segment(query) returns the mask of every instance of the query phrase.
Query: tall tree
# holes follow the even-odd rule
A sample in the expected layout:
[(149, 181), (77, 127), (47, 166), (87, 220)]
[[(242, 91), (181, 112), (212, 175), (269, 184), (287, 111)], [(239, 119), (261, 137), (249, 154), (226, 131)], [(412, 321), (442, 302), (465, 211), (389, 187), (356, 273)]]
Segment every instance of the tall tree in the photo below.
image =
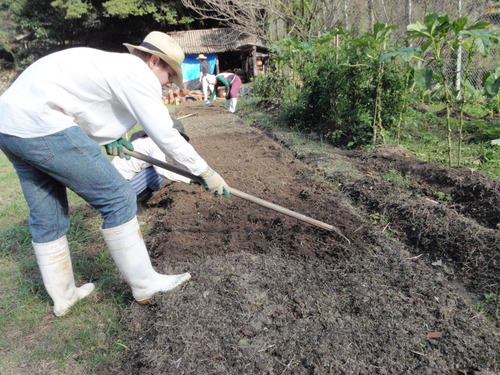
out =
[(140, 42), (146, 33), (154, 29), (170, 31), (194, 21), (180, 0), (163, 1), (159, 0), (0, 0), (0, 5), (15, 22), (17, 26), (17, 42), (13, 44), (12, 40), (0, 40), (1, 46), (15, 57), (16, 65), (21, 68), (40, 56), (52, 51), (75, 45), (81, 45), (112, 50), (123, 50), (122, 42)]

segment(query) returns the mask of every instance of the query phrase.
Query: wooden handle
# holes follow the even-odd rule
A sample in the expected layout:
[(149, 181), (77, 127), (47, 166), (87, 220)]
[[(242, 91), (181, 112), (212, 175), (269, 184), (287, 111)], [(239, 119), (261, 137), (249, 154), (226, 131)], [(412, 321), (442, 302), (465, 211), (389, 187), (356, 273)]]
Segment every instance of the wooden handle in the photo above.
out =
[(252, 202), (273, 210), (295, 218), (302, 221), (306, 222), (324, 229), (331, 231), (335, 231), (335, 227), (333, 226), (317, 220), (275, 204), (264, 200), (233, 188), (229, 187), (230, 194)]
[(124, 147), (124, 153), (134, 157), (141, 160), (145, 161), (151, 164), (170, 171), (178, 174), (187, 178), (189, 178), (201, 184), (204, 182), (202, 178), (191, 173), (185, 170), (172, 165), (160, 160), (156, 159), (144, 154), (134, 151), (129, 150)]
[(334, 226), (320, 221), (307, 216), (288, 209), (270, 202), (264, 200), (246, 193), (230, 187), (229, 188), (230, 195), (231, 194), (244, 199), (281, 213), (326, 230), (335, 232), (344, 239), (350, 244), (350, 240), (342, 234), (340, 230)]
[[(335, 232), (350, 244), (350, 240), (342, 234), (340, 230), (334, 226), (309, 217), (272, 203), (233, 188), (229, 187), (229, 193), (240, 198), (244, 199), (270, 209), (281, 213), (326, 230)], [(170, 171), (191, 179), (192, 180), (203, 184), (203, 180), (201, 177), (194, 175), (187, 171), (141, 153), (124, 148), (124, 153), (136, 158)]]

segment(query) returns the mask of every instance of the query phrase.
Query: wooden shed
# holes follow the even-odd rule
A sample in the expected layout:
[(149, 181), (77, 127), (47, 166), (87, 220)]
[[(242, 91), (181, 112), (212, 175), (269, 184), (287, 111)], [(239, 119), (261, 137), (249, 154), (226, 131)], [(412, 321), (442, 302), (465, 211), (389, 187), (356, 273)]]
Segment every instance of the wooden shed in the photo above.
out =
[(169, 32), (169, 35), (178, 42), (185, 52), (187, 58), (194, 58), (200, 54), (215, 54), (216, 58), (214, 74), (231, 70), (241, 76), (243, 82), (250, 80), (254, 77), (263, 72), (263, 66), (268, 55), (268, 49), (263, 40), (230, 28), (213, 28), (211, 29), (204, 29), (174, 32)]

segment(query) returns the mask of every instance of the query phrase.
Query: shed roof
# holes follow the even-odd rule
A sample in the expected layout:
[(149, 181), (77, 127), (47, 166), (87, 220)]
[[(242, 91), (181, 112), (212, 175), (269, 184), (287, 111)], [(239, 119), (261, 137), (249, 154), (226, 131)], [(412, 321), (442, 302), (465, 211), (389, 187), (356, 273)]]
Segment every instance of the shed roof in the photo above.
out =
[(203, 29), (186, 31), (170, 32), (168, 33), (182, 48), (186, 54), (213, 53), (232, 51), (239, 50), (241, 46), (250, 45), (254, 45), (265, 49), (265, 43), (259, 38), (231, 28), (213, 28), (211, 29)]

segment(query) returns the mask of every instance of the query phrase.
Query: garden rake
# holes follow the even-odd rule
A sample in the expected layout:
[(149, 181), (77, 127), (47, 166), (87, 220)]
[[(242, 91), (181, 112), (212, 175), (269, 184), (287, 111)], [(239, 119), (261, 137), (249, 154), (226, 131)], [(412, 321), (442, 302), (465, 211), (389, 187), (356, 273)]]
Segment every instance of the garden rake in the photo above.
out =
[[(264, 200), (233, 188), (229, 187), (228, 191), (230, 194), (257, 204), (289, 216), (299, 220), (321, 228), (330, 231), (334, 232), (344, 239), (350, 244), (350, 240), (342, 234), (340, 230), (334, 226), (309, 217), (270, 202)], [(136, 158), (142, 160), (151, 164), (178, 174), (203, 185), (203, 180), (201, 177), (194, 175), (187, 171), (162, 161), (141, 153), (124, 148), (124, 153)]]

